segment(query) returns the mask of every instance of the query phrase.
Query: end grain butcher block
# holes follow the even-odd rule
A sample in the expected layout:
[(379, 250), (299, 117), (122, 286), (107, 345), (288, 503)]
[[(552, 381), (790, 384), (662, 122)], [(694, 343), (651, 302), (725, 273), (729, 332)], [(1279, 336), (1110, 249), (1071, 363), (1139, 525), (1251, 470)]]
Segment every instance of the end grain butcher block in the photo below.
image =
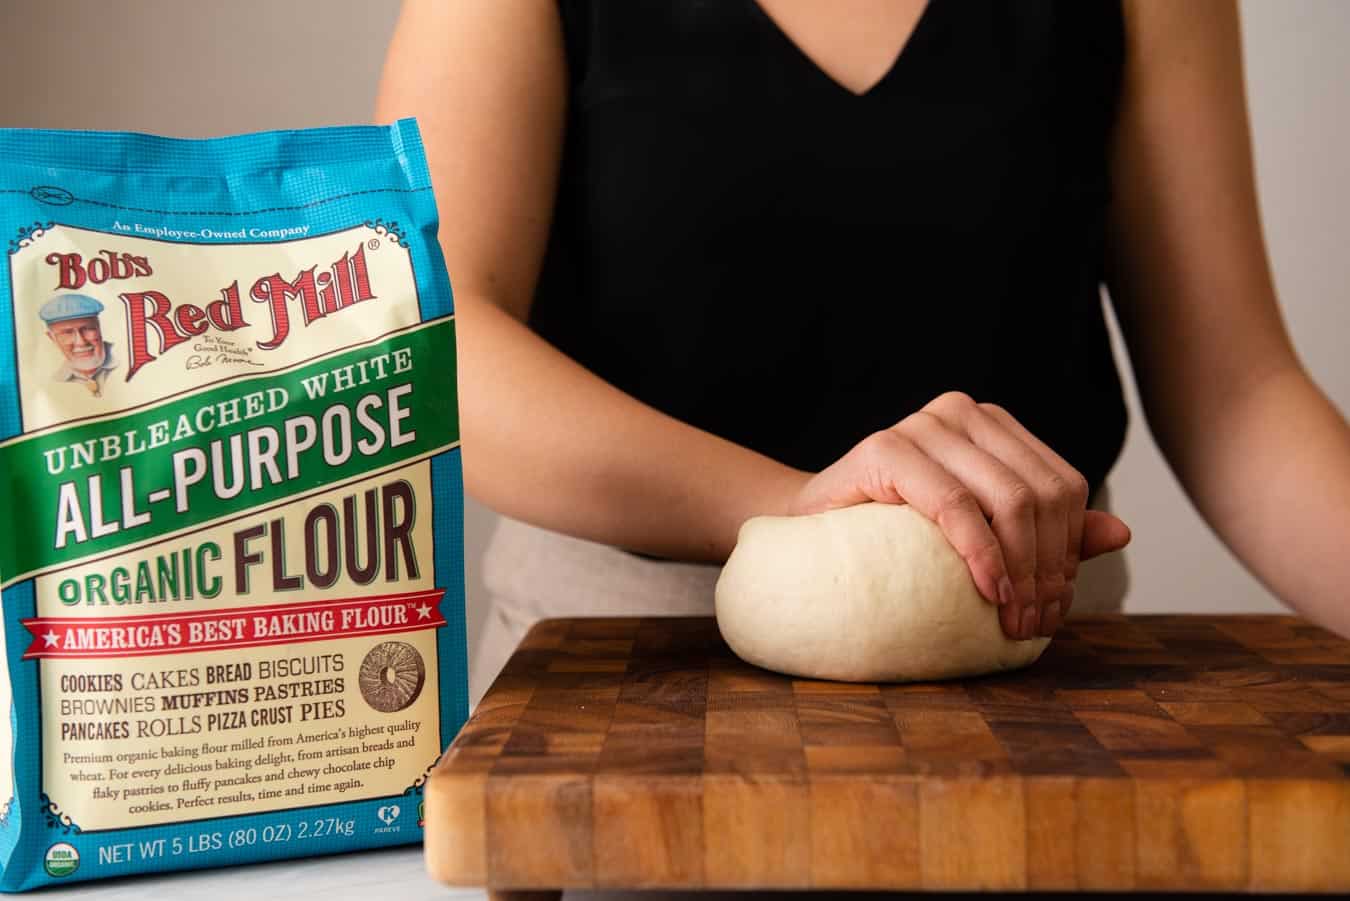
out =
[(1292, 616), (1113, 616), (1072, 621), (1035, 664), (1021, 671), (955, 682), (884, 686), (794, 680), (743, 664), (727, 649), (712, 618), (577, 619), (545, 621), (531, 631), (434, 772), (426, 791), (426, 853), (431, 874), (448, 883), (514, 890), (575, 888), (1144, 889), (1295, 891), (1350, 891), (1350, 643)]

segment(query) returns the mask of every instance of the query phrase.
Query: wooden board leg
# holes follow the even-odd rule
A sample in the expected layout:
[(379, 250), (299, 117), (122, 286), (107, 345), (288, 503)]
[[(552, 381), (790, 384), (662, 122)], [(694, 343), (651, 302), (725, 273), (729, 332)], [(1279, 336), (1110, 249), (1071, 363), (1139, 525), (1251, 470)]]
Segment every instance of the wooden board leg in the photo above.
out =
[(554, 891), (550, 890), (545, 891), (535, 890), (522, 891), (504, 890), (496, 890), (488, 889), (488, 895), (489, 901), (560, 901), (562, 894), (561, 890)]

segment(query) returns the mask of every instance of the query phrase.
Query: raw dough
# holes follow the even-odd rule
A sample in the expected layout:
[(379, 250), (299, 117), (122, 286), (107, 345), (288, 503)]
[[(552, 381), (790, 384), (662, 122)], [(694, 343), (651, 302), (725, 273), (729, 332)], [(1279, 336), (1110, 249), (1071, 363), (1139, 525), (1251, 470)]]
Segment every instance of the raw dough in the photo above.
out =
[(743, 660), (767, 669), (810, 678), (868, 682), (947, 679), (1021, 667), (1036, 661), (1051, 639), (1009, 640), (1002, 633), (996, 607), (979, 594), (967, 566), (936, 525), (908, 505), (869, 503), (806, 516), (751, 518), (740, 528), (737, 544), (720, 575), (715, 591), (717, 620), (724, 639)]

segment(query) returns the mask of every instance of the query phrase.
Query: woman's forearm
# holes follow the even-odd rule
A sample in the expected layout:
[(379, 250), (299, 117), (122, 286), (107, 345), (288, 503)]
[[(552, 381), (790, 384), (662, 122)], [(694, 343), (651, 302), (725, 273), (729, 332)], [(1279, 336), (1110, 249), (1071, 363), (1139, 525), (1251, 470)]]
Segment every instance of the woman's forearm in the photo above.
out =
[(522, 323), (482, 297), (457, 297), (459, 385), (466, 487), (469, 493), (501, 513), (561, 532), (672, 559), (723, 562), (735, 543), (737, 529), (748, 516), (780, 512), (809, 475), (660, 413), (611, 386), (548, 344)]
[(1202, 426), (1203, 434), (1189, 443), (1190, 453), (1171, 461), (1191, 499), (1214, 530), (1265, 586), (1299, 613), (1341, 634), (1350, 635), (1350, 425), (1300, 367), (1289, 367), (1260, 381)]

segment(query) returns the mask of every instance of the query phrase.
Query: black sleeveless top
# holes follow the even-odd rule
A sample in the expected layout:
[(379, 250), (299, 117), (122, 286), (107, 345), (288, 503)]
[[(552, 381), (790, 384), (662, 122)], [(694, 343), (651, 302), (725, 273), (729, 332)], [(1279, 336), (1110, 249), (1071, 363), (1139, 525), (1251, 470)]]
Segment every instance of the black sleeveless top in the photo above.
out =
[(1123, 446), (1126, 412), (1099, 298), (1107, 189), (1107, 138), (1114, 119), (1124, 45), (1120, 0), (932, 0), (893, 68), (863, 96), (854, 96), (819, 70), (752, 0), (560, 0), (571, 86), (560, 183), (550, 243), (529, 323), (539, 334), (603, 379), (672, 416), (802, 469), (818, 472), (871, 432), (894, 424), (944, 391), (958, 389), (1003, 407), (1083, 473), (1095, 492)]

